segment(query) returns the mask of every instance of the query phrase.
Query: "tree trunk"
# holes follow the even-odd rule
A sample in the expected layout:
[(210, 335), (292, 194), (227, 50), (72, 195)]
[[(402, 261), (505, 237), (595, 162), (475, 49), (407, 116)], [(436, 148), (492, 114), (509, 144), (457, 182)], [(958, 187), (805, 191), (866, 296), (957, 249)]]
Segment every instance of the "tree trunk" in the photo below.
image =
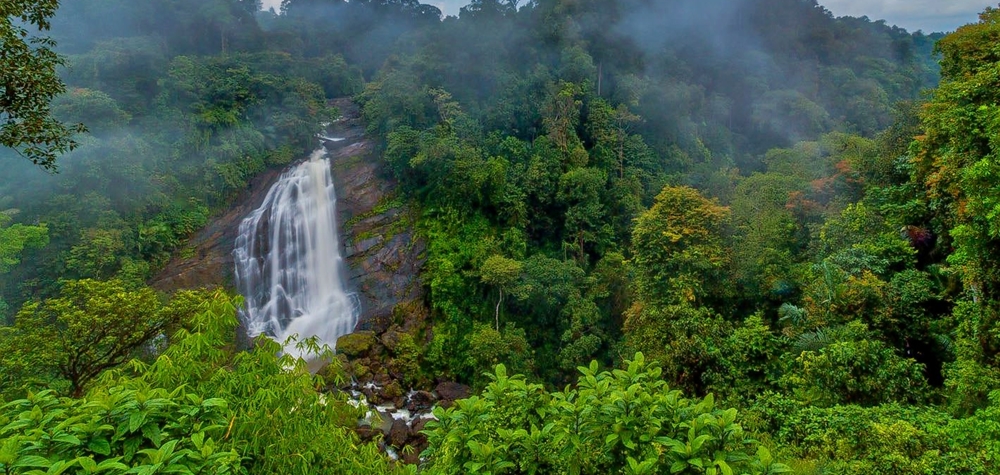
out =
[(495, 319), (496, 321), (495, 326), (496, 324), (496, 329), (499, 333), (499, 312), (501, 304), (503, 300), (503, 291), (501, 286), (499, 289), (500, 293), (500, 297), (496, 306)]

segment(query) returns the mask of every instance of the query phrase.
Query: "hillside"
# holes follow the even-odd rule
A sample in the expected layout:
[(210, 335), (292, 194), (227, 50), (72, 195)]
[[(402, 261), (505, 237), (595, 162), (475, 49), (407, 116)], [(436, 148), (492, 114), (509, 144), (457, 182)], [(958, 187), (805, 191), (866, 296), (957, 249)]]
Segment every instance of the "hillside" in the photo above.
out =
[[(836, 17), (812, 0), (472, 0), (456, 18), (415, 0), (286, 0), (276, 13), (251, 0), (81, 0), (59, 6), (49, 29), (66, 91), (51, 100), (51, 116), (65, 123), (75, 149), (57, 155), (54, 174), (24, 159), (39, 150), (0, 149), (0, 372), (0, 421), (0, 470), (134, 471), (200, 473), (996, 473), (1000, 384), (995, 160), (998, 11), (949, 35), (914, 33), (865, 18)], [(332, 181), (315, 189), (316, 199), (336, 201), (341, 248), (308, 268), (296, 252), (262, 241), (276, 280), (238, 296), (230, 273), (238, 226), (283, 174), (316, 149), (318, 132), (348, 138), (327, 143)], [(306, 311), (280, 298), (291, 291), (278, 261), (309, 273), (340, 272), (360, 303), (362, 321), (328, 353), (305, 334), (298, 349), (261, 337), (244, 349), (246, 302), (274, 301), (271, 327), (284, 331)], [(390, 406), (402, 419), (377, 424), (358, 398)], [(308, 210), (314, 197), (295, 187), (289, 203)], [(278, 236), (297, 246), (312, 235), (294, 228)]]

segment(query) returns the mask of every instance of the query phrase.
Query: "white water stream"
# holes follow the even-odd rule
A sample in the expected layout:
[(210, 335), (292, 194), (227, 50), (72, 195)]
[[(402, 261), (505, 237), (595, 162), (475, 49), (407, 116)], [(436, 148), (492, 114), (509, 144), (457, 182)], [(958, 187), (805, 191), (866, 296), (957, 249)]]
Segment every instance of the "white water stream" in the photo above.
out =
[[(358, 316), (357, 299), (346, 291), (342, 277), (343, 265), (336, 222), (336, 197), (328, 159), (323, 148), (312, 153), (310, 159), (286, 171), (269, 191), (261, 207), (251, 213), (241, 224), (234, 253), (237, 286), (246, 301), (245, 318), (251, 338), (265, 332), (281, 343), (295, 334), (300, 340), (314, 336), (322, 343), (334, 347), (338, 337), (353, 332)], [(294, 353), (294, 347), (285, 349)]]

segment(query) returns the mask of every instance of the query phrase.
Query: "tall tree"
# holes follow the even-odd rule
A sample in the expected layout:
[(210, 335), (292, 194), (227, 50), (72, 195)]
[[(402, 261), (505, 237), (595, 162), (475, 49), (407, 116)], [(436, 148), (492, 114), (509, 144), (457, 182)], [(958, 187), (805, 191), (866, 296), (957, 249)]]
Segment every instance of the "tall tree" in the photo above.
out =
[(1000, 266), (1000, 229), (997, 219), (1000, 214), (1000, 189), (997, 185), (1000, 154), (1000, 96), (996, 84), (1000, 69), (997, 47), (1000, 42), (1000, 10), (990, 8), (980, 15), (980, 22), (962, 27), (939, 43), (937, 49), (941, 54), (942, 82), (921, 115), (927, 133), (920, 138), (916, 166), (918, 183), (926, 186), (930, 208), (935, 211), (939, 234), (953, 250), (947, 260), (959, 270), (969, 301), (958, 304), (954, 315), (957, 326), (956, 361), (950, 368), (948, 384), (958, 397), (954, 404), (965, 412), (986, 405), (989, 391), (1000, 388)]
[(643, 300), (650, 302), (684, 301), (699, 304), (707, 297), (718, 292), (722, 270), (727, 259), (720, 235), (722, 223), (729, 210), (704, 197), (695, 189), (688, 187), (673, 187), (667, 186), (658, 195), (652, 208), (638, 217), (633, 233), (634, 262), (637, 272), (638, 289)]

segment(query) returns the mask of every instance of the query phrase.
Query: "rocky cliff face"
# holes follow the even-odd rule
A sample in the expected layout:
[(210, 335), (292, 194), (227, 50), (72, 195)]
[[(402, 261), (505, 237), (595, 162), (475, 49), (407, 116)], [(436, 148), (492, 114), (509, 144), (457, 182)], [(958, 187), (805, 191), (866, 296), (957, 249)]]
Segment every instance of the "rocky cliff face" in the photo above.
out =
[[(396, 183), (382, 172), (380, 160), (374, 156), (372, 143), (365, 137), (357, 106), (346, 98), (333, 103), (342, 111), (342, 118), (329, 126), (329, 136), (346, 139), (341, 141), (322, 140), (331, 160), (338, 200), (337, 204), (343, 253), (349, 269), (349, 290), (358, 293), (363, 307), (359, 327), (382, 333), (395, 322), (409, 330), (421, 324), (425, 315), (422, 286), (419, 280), (424, 245), (413, 233), (413, 211), (396, 195)], [(191, 238), (185, 251), (176, 256), (149, 282), (153, 287), (165, 291), (203, 287), (232, 287), (234, 266), (232, 253), (239, 226), (244, 217), (261, 205), (269, 189), (280, 178), (281, 170), (270, 170), (253, 180), (249, 187), (230, 209), (211, 221), (208, 226)]]
[[(416, 237), (413, 228), (416, 218), (414, 212), (396, 192), (396, 184), (383, 169), (382, 162), (372, 155), (372, 144), (363, 138), (355, 141), (348, 135), (347, 145), (335, 154), (331, 154), (334, 180), (338, 198), (337, 203), (341, 236), (349, 275), (349, 287), (360, 296), (362, 311), (359, 327), (381, 333), (394, 323), (400, 323), (408, 330), (421, 324), (424, 319), (423, 287), (419, 279), (425, 247), (423, 242)], [(342, 111), (348, 130), (362, 130), (357, 106), (349, 101), (339, 101), (336, 105)]]

